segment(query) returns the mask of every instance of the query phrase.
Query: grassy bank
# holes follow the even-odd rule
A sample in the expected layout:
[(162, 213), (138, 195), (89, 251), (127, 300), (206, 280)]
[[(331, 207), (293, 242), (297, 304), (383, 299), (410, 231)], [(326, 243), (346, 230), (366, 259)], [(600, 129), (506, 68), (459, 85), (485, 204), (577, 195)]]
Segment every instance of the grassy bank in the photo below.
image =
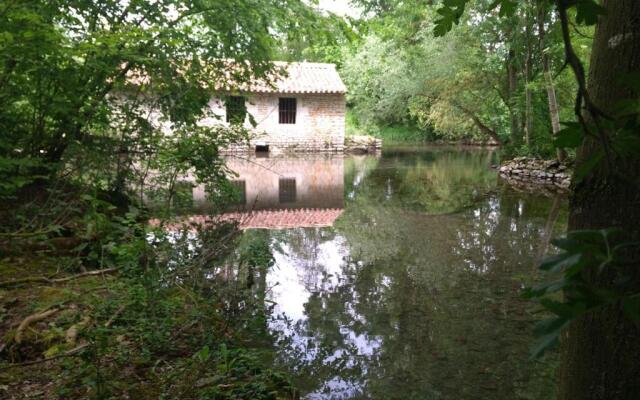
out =
[(378, 127), (378, 126), (365, 127), (359, 124), (357, 118), (353, 112), (348, 110), (346, 120), (346, 136), (364, 135), (368, 135), (383, 139), (384, 143), (388, 144), (399, 143), (409, 143), (426, 142), (432, 139), (429, 133), (416, 127), (399, 125)]
[[(265, 300), (265, 275), (273, 260), (268, 246), (260, 232), (243, 234), (232, 225), (213, 224), (211, 228), (190, 227), (182, 232), (171, 234), (140, 224), (140, 216), (130, 212), (126, 217), (106, 218), (106, 214), (96, 213), (92, 221), (103, 221), (91, 228), (77, 220), (77, 226), (94, 230), (94, 241), (85, 241), (70, 250), (62, 250), (49, 238), (22, 240), (1, 241), (4, 254), (0, 260), (0, 360), (0, 399), (42, 398), (47, 399), (162, 399), (288, 399), (297, 397), (287, 377), (271, 368), (274, 356), (273, 341), (267, 330), (268, 304)], [(50, 244), (48, 249), (29, 251), (37, 242)]]

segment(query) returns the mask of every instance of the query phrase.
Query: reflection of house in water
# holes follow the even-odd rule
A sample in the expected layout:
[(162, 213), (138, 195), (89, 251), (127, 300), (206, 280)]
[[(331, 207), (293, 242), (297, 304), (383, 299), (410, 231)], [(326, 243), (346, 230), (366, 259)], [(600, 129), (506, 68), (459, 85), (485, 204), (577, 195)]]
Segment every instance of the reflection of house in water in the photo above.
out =
[[(226, 218), (238, 218), (242, 228), (281, 228), (330, 226), (341, 213), (344, 206), (344, 157), (332, 156), (311, 155), (303, 158), (253, 158), (249, 159), (230, 157), (227, 161), (227, 166), (238, 175), (231, 178), (240, 195), (240, 202), (233, 211), (226, 214)], [(206, 205), (206, 195), (203, 185), (193, 189), (194, 205), (198, 208)]]

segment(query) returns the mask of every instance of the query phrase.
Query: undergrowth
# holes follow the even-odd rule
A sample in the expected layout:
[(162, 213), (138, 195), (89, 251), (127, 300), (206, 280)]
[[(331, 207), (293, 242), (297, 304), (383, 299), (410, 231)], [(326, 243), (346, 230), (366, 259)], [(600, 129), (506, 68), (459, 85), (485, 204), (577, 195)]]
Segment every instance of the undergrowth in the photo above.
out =
[(73, 221), (82, 243), (66, 253), (54, 247), (29, 253), (34, 241), (48, 242), (48, 236), (14, 243), (0, 260), (0, 365), (0, 398), (122, 399), (289, 399), (297, 396), (287, 376), (271, 367), (273, 356), (273, 340), (266, 329), (270, 305), (265, 300), (265, 275), (272, 262), (269, 246), (257, 235), (244, 236), (234, 225), (213, 220), (208, 224), (169, 230), (146, 225), (144, 213), (132, 207), (124, 216), (108, 215), (113, 211), (108, 203), (87, 200), (80, 218)]

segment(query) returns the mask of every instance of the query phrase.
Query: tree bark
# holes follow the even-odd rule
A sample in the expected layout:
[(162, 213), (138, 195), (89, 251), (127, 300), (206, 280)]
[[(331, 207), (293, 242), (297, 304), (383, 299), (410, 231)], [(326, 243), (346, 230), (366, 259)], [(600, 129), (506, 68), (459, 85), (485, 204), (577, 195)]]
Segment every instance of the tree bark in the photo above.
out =
[(519, 122), (518, 119), (518, 114), (516, 111), (515, 96), (517, 88), (517, 78), (516, 57), (514, 49), (510, 49), (508, 53), (506, 65), (507, 69), (507, 82), (509, 105), (509, 110), (511, 127), (510, 128), (511, 142), (516, 145), (521, 142)]
[(526, 36), (526, 43), (527, 41), (526, 49), (527, 53), (525, 67), (525, 100), (526, 104), (525, 109), (525, 143), (530, 149), (531, 143), (531, 138), (533, 126), (532, 90), (528, 87), (532, 79), (532, 63), (533, 65), (532, 57), (531, 34), (529, 13), (528, 10), (525, 16)]
[[(543, 71), (547, 92), (550, 118), (552, 127), (552, 133), (554, 137), (557, 135), (560, 130), (560, 122), (559, 111), (554, 83), (550, 70), (548, 55), (545, 50), (545, 27), (544, 25), (546, 12), (542, 3), (538, 1), (538, 26), (540, 47)], [(558, 161), (563, 162), (566, 158), (566, 149), (558, 148), (556, 152)]]
[(457, 107), (472, 120), (478, 129), (483, 133), (490, 137), (493, 141), (497, 143), (498, 147), (502, 145), (501, 139), (496, 131), (488, 126), (480, 120), (481, 119), (470, 110), (458, 104), (454, 104)]
[[(623, 314), (620, 303), (590, 313), (572, 322), (561, 338), (562, 356), (560, 400), (636, 400), (640, 394), (640, 327)], [(609, 160), (600, 162), (584, 179), (576, 183), (570, 205), (569, 230), (620, 228), (629, 242), (640, 242), (640, 157), (636, 155), (632, 157), (612, 154)], [(606, 16), (601, 16), (595, 33), (588, 83), (589, 96), (596, 107), (610, 115), (615, 115), (618, 102), (625, 99), (638, 99), (637, 95), (621, 83), (620, 78), (630, 72), (640, 72), (640, 0), (605, 0)], [(594, 269), (585, 272), (585, 279), (595, 287), (610, 288), (615, 275), (622, 273), (629, 276), (626, 286), (640, 292), (640, 249), (636, 246), (628, 249), (617, 264), (608, 266), (600, 273)], [(588, 138), (578, 150), (576, 164), (577, 171), (602, 150), (599, 140)]]

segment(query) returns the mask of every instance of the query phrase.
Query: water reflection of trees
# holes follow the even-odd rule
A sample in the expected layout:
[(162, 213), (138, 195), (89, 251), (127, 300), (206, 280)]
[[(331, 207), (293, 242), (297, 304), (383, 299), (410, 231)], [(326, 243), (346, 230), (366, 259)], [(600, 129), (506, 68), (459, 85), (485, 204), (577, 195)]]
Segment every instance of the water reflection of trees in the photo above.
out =
[[(441, 151), (406, 154), (402, 153), (389, 153), (380, 161), (378, 167), (370, 173), (367, 179), (367, 198), (384, 204), (388, 207), (400, 207), (433, 214), (451, 213), (471, 204), (476, 200), (478, 196), (494, 185), (496, 180), (496, 172), (489, 168), (493, 159), (493, 153), (481, 151), (462, 151), (440, 150)], [(349, 191), (349, 180), (345, 188)]]
[[(325, 398), (478, 399), (551, 398), (553, 394), (552, 363), (542, 364), (527, 361), (531, 327), (535, 310), (519, 296), (522, 285), (536, 279), (533, 263), (545, 232), (551, 199), (518, 195), (505, 188), (488, 193), (471, 193), (481, 199), (460, 213), (442, 215), (439, 204), (432, 216), (426, 202), (420, 203), (428, 212), (419, 212), (410, 196), (417, 194), (404, 189), (417, 172), (385, 170), (384, 158), (357, 191), (334, 230), (298, 230), (284, 234), (280, 239), (291, 244), (286, 256), (306, 270), (304, 281), (312, 293), (305, 305), (306, 318), (293, 326), (294, 339), (287, 349), (286, 358), (299, 377), (299, 384), (309, 392), (332, 392)], [(318, 262), (323, 247), (341, 247), (335, 250), (347, 254), (340, 267), (338, 279), (327, 280), (328, 267)], [(453, 195), (457, 207), (466, 202), (469, 191), (464, 187), (465, 195)], [(474, 176), (484, 182), (485, 176), (458, 172), (459, 182)], [(394, 190), (390, 198), (381, 196), (389, 182)], [(434, 179), (433, 168), (425, 167), (427, 179)], [(479, 161), (471, 159), (467, 166), (476, 169)], [(351, 190), (347, 173), (346, 193)], [(414, 166), (425, 160), (412, 160)]]

